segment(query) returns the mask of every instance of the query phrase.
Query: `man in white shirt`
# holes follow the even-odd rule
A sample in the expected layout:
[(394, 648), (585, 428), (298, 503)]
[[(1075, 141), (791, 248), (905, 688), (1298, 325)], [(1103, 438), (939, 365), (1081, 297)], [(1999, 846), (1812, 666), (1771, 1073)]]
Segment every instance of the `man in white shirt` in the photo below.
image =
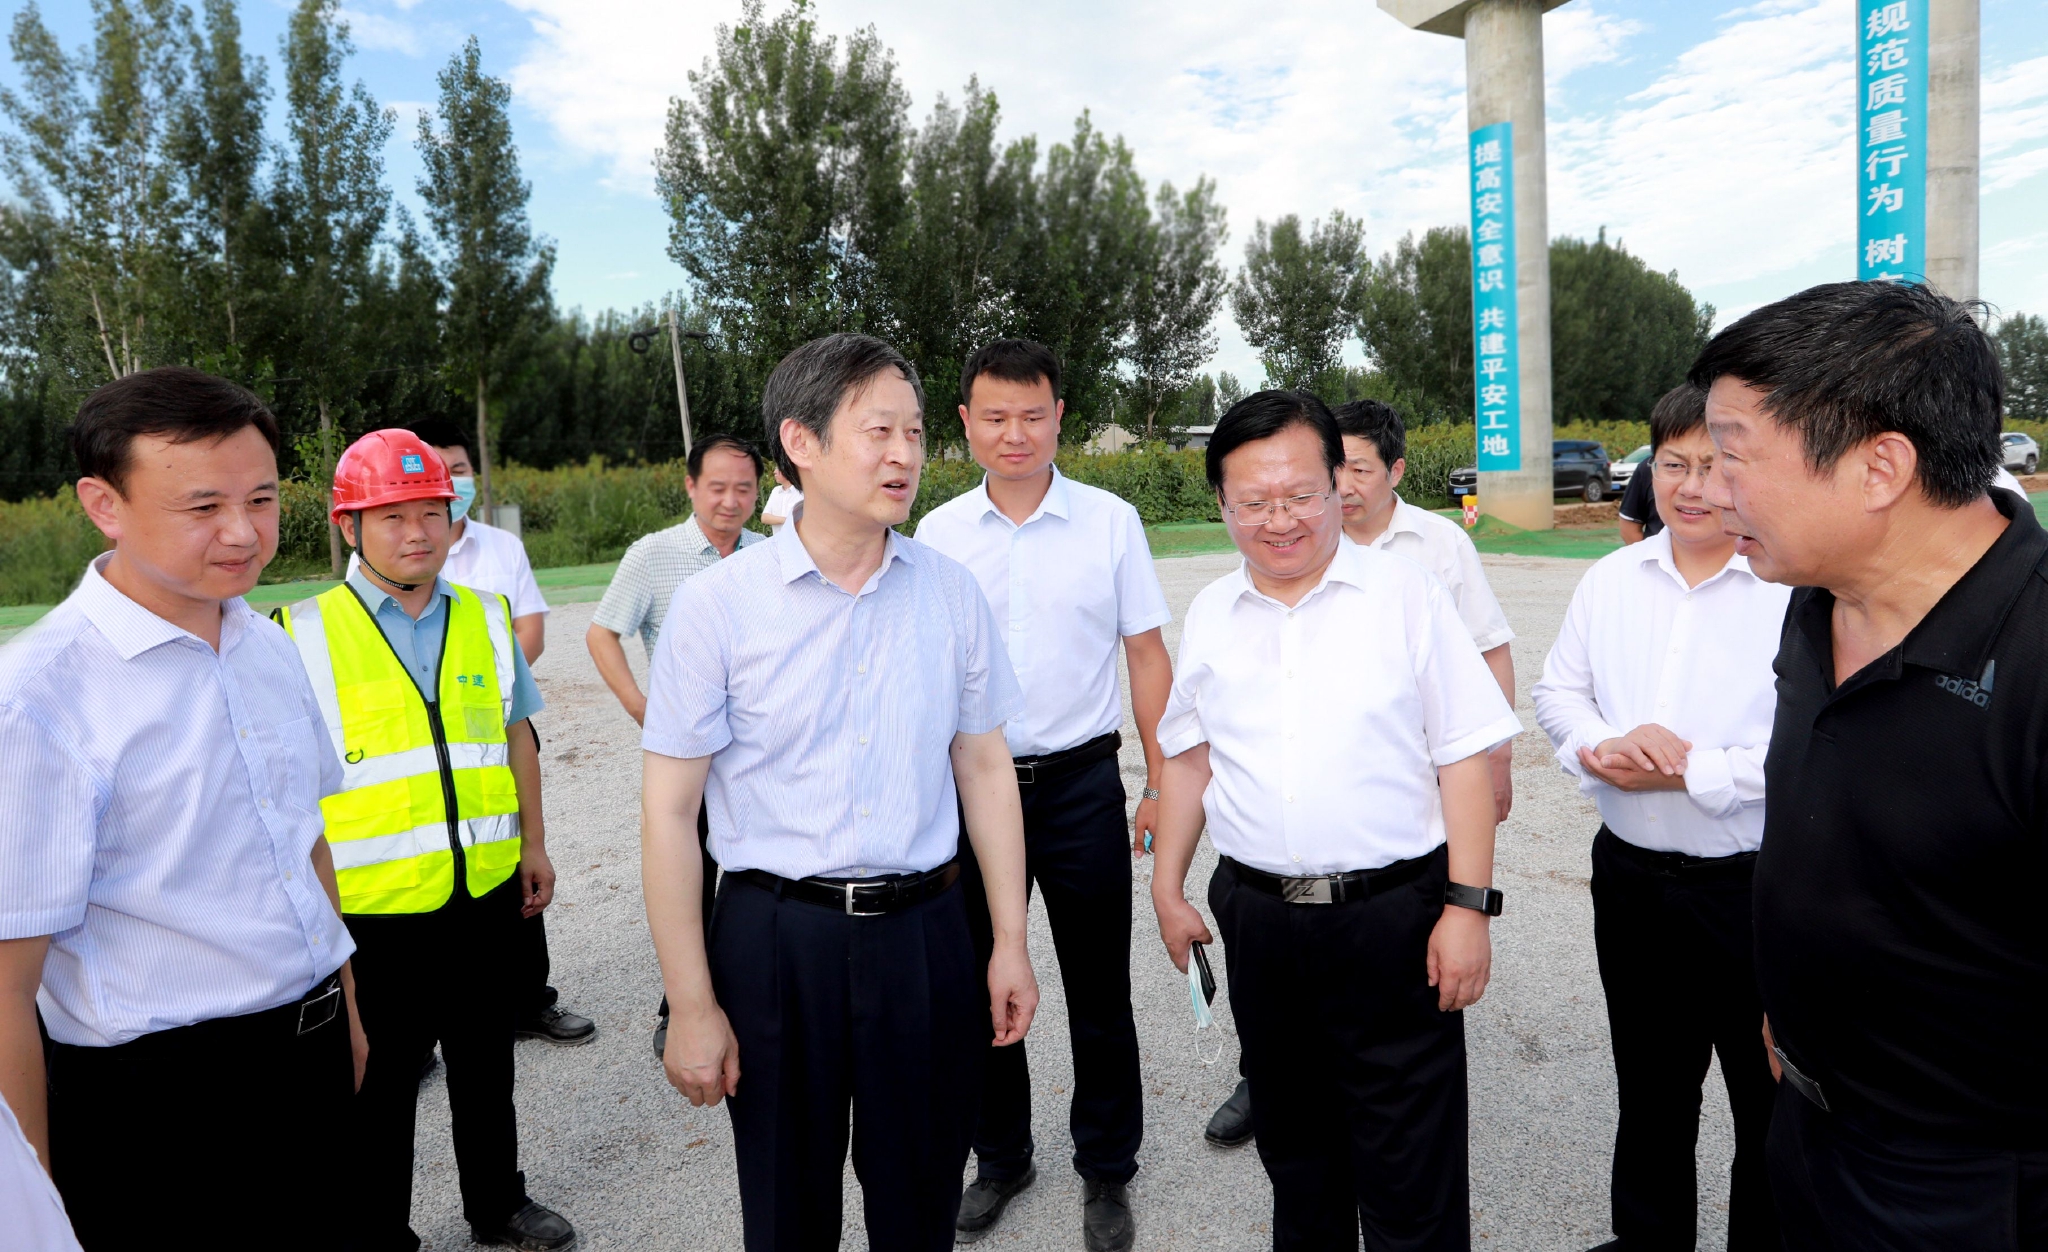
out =
[[(0, 1091), (64, 1195), (80, 1243), (92, 1251), (170, 1245), (272, 1247), (284, 1230), (295, 1245), (339, 1249), (359, 1227), (335, 1197), (349, 1170), (347, 1119), (369, 1052), (357, 1009), (332, 852), (324, 836), (320, 799), (342, 787), (342, 764), (325, 737), (316, 696), (289, 638), (244, 601), (277, 547), (279, 426), (249, 391), (186, 367), (161, 367), (121, 377), (88, 395), (69, 431), (83, 512), (114, 544), (89, 564), (77, 589), (23, 637), (0, 649), (0, 1059)], [(0, 1244), (28, 1220), (0, 1204)]]
[[(682, 584), (652, 667), (644, 732), (642, 866), (648, 921), (675, 1016), (663, 1059), (669, 1080), (696, 1105), (729, 1102), (747, 1252), (839, 1247), (845, 1162), (850, 1141), (872, 1248), (950, 1249), (985, 1051), (1023, 1038), (1038, 1002), (1026, 941), (1023, 832), (1016, 777), (1002, 730), (1022, 704), (993, 616), (966, 568), (892, 529), (907, 520), (923, 464), (924, 400), (914, 367), (890, 346), (865, 335), (835, 334), (797, 348), (776, 367), (763, 390), (764, 426), (779, 465), (807, 491), (804, 509), (785, 532)], [(985, 877), (995, 945), (985, 970), (977, 967), (957, 864), (961, 812)], [(725, 868), (708, 937), (702, 918), (695, 819), (701, 805), (710, 811), (712, 849)]]
[(1596, 562), (1577, 589), (1532, 700), (1562, 766), (1597, 803), (1603, 822), (1592, 847), (1595, 942), (1609, 1014), (1620, 1110), (1611, 1187), (1614, 1249), (1693, 1247), (1696, 1231), (1695, 1155), (1702, 1083), (1712, 1054), (1718, 1052), (1737, 1133), (1728, 1213), (1730, 1252), (1779, 1248), (1779, 1233), (1766, 1170), (1765, 1147), (1775, 1092), (1757, 1027), (1762, 1015), (1752, 959), (1751, 883), (1764, 823), (1764, 769), (1776, 704), (1774, 665), (1790, 590), (1756, 578), (1704, 494), (1717, 456), (1704, 422), (1704, 393), (1690, 386), (1661, 398), (1651, 417), (1653, 457), (1635, 472), (1652, 475), (1663, 529)]
[[(467, 433), (455, 423), (439, 420), (420, 424), (413, 432), (436, 450), (448, 468), (457, 497), (450, 507), (452, 541), (441, 574), (450, 584), (505, 596), (511, 606), (513, 631), (529, 666), (538, 661), (543, 649), (545, 621), (550, 610), (541, 593), (520, 537), (468, 515), (476, 499), (475, 470)], [(517, 927), (519, 949), (509, 978), (517, 1003), (516, 1037), (575, 1047), (593, 1041), (597, 1032), (594, 1020), (561, 1006), (559, 991), (550, 984), (551, 962), (543, 913), (521, 919)], [(348, 570), (354, 575), (360, 562), (352, 551)], [(538, 743), (538, 730), (528, 726)]]
[[(623, 556), (586, 633), (586, 646), (603, 680), (635, 723), (644, 724), (647, 701), (635, 678), (621, 642), (626, 634), (638, 634), (651, 668), (658, 638), (675, 593), (684, 581), (766, 537), (745, 527), (754, 514), (763, 463), (758, 450), (732, 434), (718, 433), (696, 440), (686, 461), (685, 490), (693, 511), (683, 522), (635, 540)], [(708, 849), (708, 818), (701, 809), (697, 818), (701, 855), (703, 918), (708, 926), (720, 868)], [(670, 1013), (665, 995), (658, 1005), (652, 1048), (658, 1059), (665, 1050)]]
[(762, 507), (762, 522), (770, 527), (771, 534), (779, 534), (794, 516), (796, 506), (801, 504), (803, 497), (801, 490), (791, 485), (778, 467), (773, 470), (774, 485)]
[(1237, 403), (1218, 424), (1207, 450), (1207, 469), (1244, 566), (1202, 590), (1189, 609), (1160, 741), (1165, 753), (1152, 899), (1173, 962), (1185, 971), (1191, 943), (1212, 941), (1201, 914), (1183, 896), (1185, 879), (1204, 821), (1220, 858), (1208, 895), (1225, 942), (1230, 997), (1249, 1079), (1257, 1146), (1273, 1187), (1275, 1249), (1357, 1247), (1390, 1248), (1433, 1250), (1469, 1248), (1466, 1065), (1462, 1010), (1481, 998), (1490, 972), (1488, 923), (1501, 901), (1491, 886), (1495, 811), (1487, 752), (1521, 729), (1441, 584), (1413, 563), (1351, 543), (1342, 533), (1336, 474), (1346, 458), (1337, 425), (1321, 402), (1306, 394), (1266, 390)]
[[(1132, 857), (1126, 854), (1125, 794), (1117, 763), (1122, 712), (1116, 665), (1120, 642), (1130, 670), (1135, 719), (1147, 764), (1146, 796), (1137, 807), (1134, 853), (1154, 826), (1160, 754), (1155, 730), (1171, 684), (1171, 663), (1160, 629), (1170, 618), (1137, 511), (1121, 498), (1062, 476), (1054, 464), (1063, 413), (1058, 359), (1041, 343), (999, 339), (972, 354), (962, 372), (960, 414), (972, 454), (987, 473), (981, 486), (934, 509), (920, 523), (916, 538), (969, 567), (990, 603), (1024, 694), (1024, 710), (1006, 725), (1006, 741), (1016, 764), (1025, 820), (1027, 882), (1042, 889), (1061, 963), (1076, 1076), (1071, 1103), (1074, 1166), (1084, 1181), (1083, 1239), (1091, 1252), (1121, 1252), (1135, 1236), (1124, 1185), (1135, 1173), (1143, 1126), (1140, 1064), (1129, 982)], [(1023, 1046), (990, 1049), (975, 1136), (978, 1176), (963, 1196), (957, 1236), (965, 1243), (986, 1237), (1013, 1198), (1034, 1180), (1029, 1073)], [(982, 887), (969, 846), (962, 847), (971, 926)], [(975, 926), (978, 947), (991, 941), (985, 924)]]

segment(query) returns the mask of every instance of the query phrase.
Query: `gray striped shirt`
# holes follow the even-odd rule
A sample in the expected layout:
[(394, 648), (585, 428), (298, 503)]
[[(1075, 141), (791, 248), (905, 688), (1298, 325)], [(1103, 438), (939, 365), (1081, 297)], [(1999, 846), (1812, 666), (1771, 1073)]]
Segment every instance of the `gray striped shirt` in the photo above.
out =
[(31, 630), (0, 650), (0, 935), (0, 939), (52, 936), (38, 1001), (52, 1039), (71, 1044), (106, 1047), (169, 1028), (272, 1008), (296, 1000), (336, 969), (354, 948), (312, 867), (310, 855), (323, 830), (319, 799), (340, 787), (341, 766), (328, 744), (308, 679), (286, 634), (238, 598), (224, 602), (220, 651), (127, 598), (101, 576), (105, 555), (90, 567), (78, 589)]
[[(626, 550), (591, 621), (622, 636), (638, 632), (650, 661), (675, 589), (685, 580), (717, 564), (721, 558), (693, 516), (674, 526), (641, 537)], [(768, 537), (743, 529), (735, 553)]]

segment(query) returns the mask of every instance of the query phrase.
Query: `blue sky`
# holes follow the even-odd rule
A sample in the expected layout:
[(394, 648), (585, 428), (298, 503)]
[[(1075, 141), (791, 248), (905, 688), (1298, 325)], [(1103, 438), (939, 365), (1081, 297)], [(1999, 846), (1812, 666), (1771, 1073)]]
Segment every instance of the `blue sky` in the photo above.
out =
[[(1030, 5), (970, 5), (941, 0), (816, 0), (821, 27), (838, 33), (871, 23), (894, 52), (917, 118), (974, 74), (1003, 101), (1005, 133), (1064, 138), (1081, 109), (1129, 141), (1150, 181), (1214, 177), (1230, 213), (1232, 270), (1255, 219), (1342, 209), (1365, 218), (1371, 250), (1386, 251), (1404, 232), (1465, 219), (1463, 56), (1458, 40), (1408, 31), (1367, 0), (1130, 0), (1042, 0)], [(1546, 17), (1551, 233), (1590, 236), (1603, 226), (1658, 270), (1672, 270), (1725, 318), (1812, 283), (1854, 276), (1853, 62), (1851, 0), (1574, 0)], [(415, 111), (435, 97), (434, 73), (472, 32), (480, 38), (487, 68), (514, 82), (516, 131), (533, 191), (532, 222), (558, 245), (557, 302), (590, 310), (641, 304), (684, 282), (666, 253), (666, 218), (653, 196), (651, 164), (667, 104), (711, 50), (715, 25), (736, 18), (740, 0), (345, 0), (358, 51), (351, 71), (401, 117), (386, 161), (400, 199), (413, 202)], [(2005, 312), (2048, 310), (2048, 4), (2036, 0), (1982, 0), (1984, 93), (1983, 296)], [(246, 44), (274, 66), (288, 6), (283, 0), (241, 0)], [(83, 0), (45, 0), (43, 14), (70, 47), (88, 38), (89, 11)], [(1224, 313), (1217, 367), (1254, 380), (1261, 371)]]

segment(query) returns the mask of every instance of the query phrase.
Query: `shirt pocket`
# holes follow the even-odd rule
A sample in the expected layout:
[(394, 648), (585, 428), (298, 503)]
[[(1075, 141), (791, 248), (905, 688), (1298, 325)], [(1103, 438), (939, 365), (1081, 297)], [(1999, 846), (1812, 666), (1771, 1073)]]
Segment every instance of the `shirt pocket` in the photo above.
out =
[(266, 758), (265, 764), (274, 800), (303, 812), (317, 814), (320, 809), (321, 762), (319, 754), (333, 751), (322, 726), (316, 726), (311, 717), (299, 717), (259, 730), (259, 741)]

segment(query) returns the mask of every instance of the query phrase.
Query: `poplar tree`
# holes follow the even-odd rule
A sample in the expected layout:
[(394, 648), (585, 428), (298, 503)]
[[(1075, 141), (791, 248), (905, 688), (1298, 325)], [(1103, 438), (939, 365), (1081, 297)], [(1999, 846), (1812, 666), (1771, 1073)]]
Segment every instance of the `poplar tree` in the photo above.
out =
[(488, 388), (504, 375), (514, 352), (543, 326), (551, 314), (549, 282), (554, 256), (553, 245), (534, 238), (525, 213), (531, 187), (521, 178), (509, 117), (510, 85), (482, 71), (479, 42), (473, 35), (438, 75), (439, 105), (420, 114), (416, 144), (426, 170), (417, 183), (429, 224), (440, 246), (440, 272), (446, 294), (445, 333), (451, 379), (472, 390), (476, 409), (479, 504), (488, 517), (491, 503)]
[[(1165, 182), (1158, 189), (1149, 247), (1149, 264), (1135, 291), (1132, 332), (1126, 355), (1133, 372), (1132, 392), (1144, 414), (1143, 433), (1148, 440), (1155, 434), (1155, 419), (1161, 409), (1196, 385), (1198, 371), (1214, 354), (1218, 340), (1212, 328), (1214, 316), (1228, 288), (1227, 275), (1215, 256), (1227, 237), (1225, 208), (1215, 200), (1215, 183), (1203, 177), (1184, 194)], [(1213, 407), (1213, 386), (1208, 391)]]
[[(343, 85), (343, 65), (353, 50), (347, 26), (338, 17), (337, 0), (301, 0), (290, 19), (284, 42), (288, 138), (278, 157), (272, 200), (281, 262), (273, 322), (275, 362), (310, 401), (318, 416), (317, 480), (328, 481), (337, 455), (336, 412), (355, 403), (369, 368), (368, 342), (377, 332), (360, 314), (383, 276), (375, 269), (376, 249), (388, 210), (389, 194), (383, 183), (382, 150), (394, 127), (393, 114), (379, 108), (363, 84)], [(337, 576), (343, 566), (339, 531), (329, 523), (330, 559)]]
[(222, 373), (243, 374), (252, 278), (261, 274), (266, 230), (259, 184), (265, 155), (263, 129), (267, 87), (262, 60), (243, 56), (240, 23), (234, 0), (205, 0), (205, 34), (192, 40), (192, 89), (180, 100), (168, 138), (168, 155), (184, 171), (189, 243), (196, 266), (191, 278), (199, 356), (218, 361)]
[(1337, 366), (1349, 332), (1358, 279), (1365, 262), (1363, 224), (1334, 210), (1328, 222), (1315, 221), (1305, 233), (1298, 215), (1284, 215), (1269, 228), (1264, 221), (1257, 222), (1232, 294), (1233, 311), (1246, 343), (1258, 350), (1270, 387), (1311, 388), (1319, 377)]

